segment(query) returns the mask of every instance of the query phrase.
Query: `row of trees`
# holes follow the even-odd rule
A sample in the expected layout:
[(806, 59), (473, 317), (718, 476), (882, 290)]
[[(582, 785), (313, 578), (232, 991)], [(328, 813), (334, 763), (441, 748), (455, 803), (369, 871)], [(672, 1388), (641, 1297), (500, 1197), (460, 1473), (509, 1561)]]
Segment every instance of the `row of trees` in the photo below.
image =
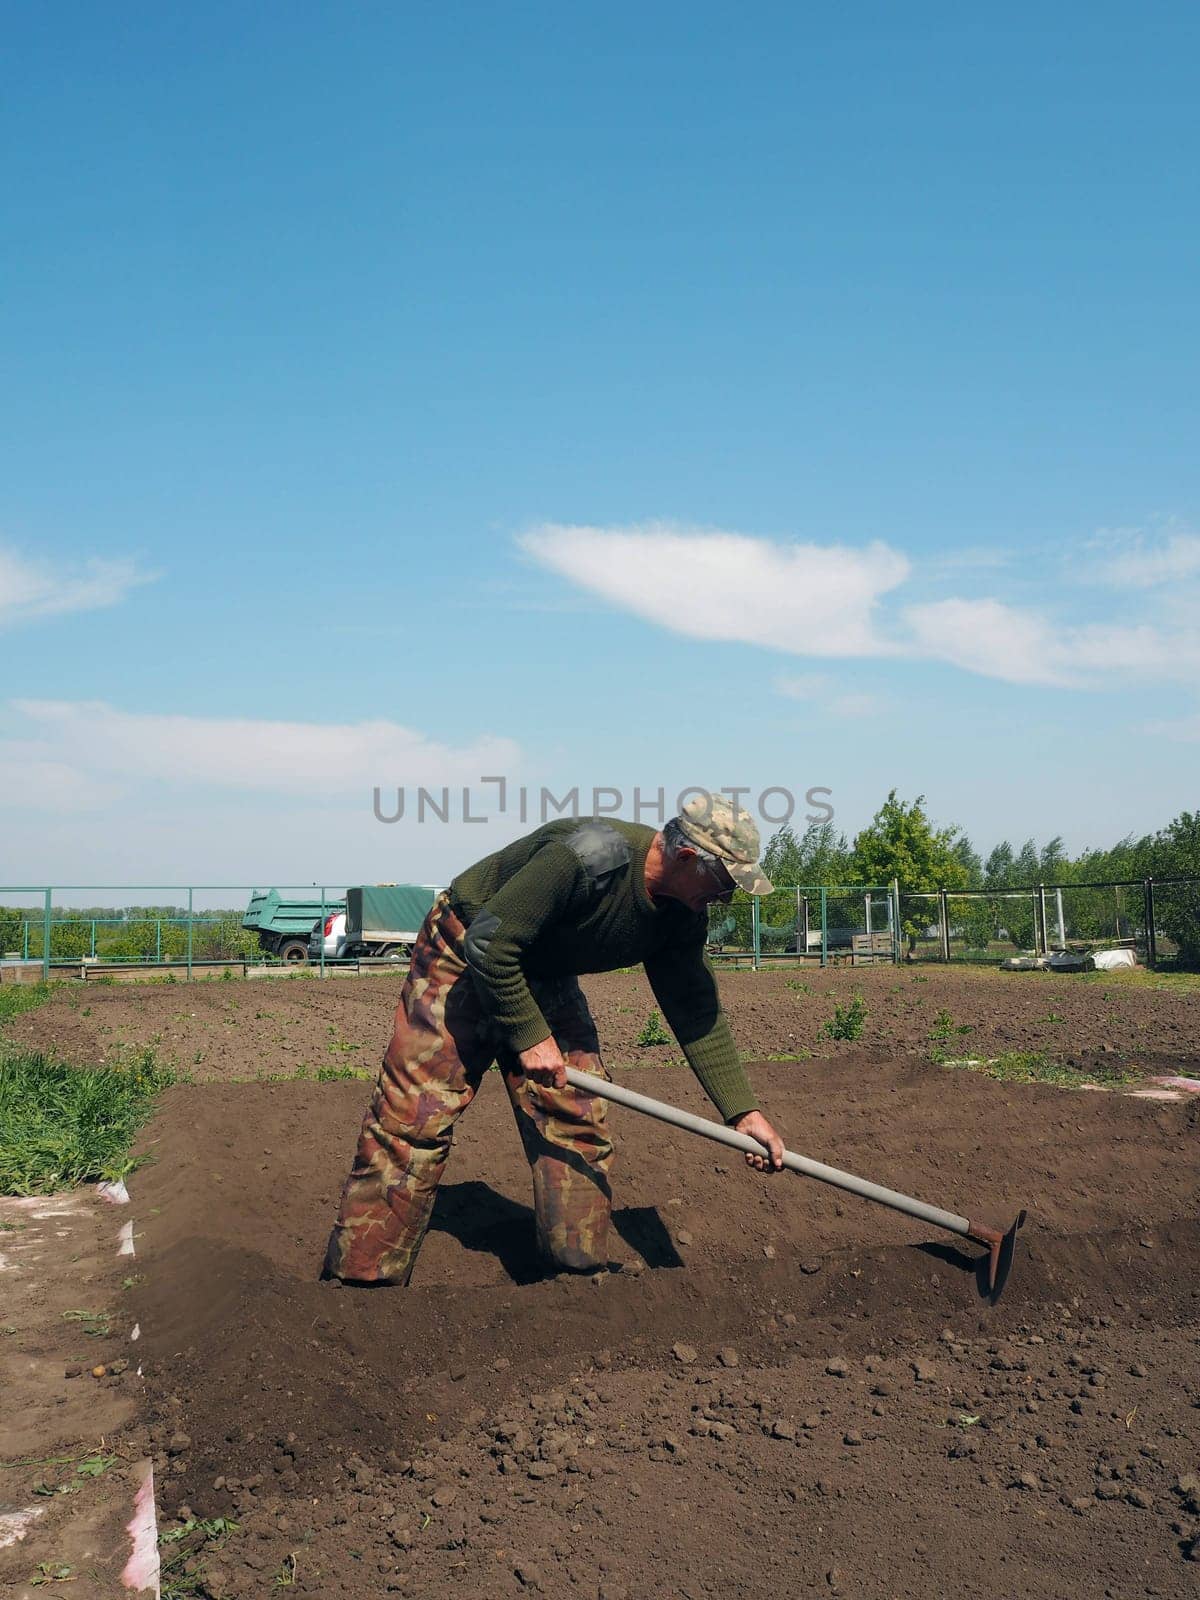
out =
[[(50, 944), (53, 960), (79, 959), (94, 953), (102, 960), (122, 961), (184, 960), (188, 942), (186, 907), (138, 907), (52, 908)], [(192, 924), (192, 954), (195, 961), (262, 957), (256, 934), (241, 927), (242, 912), (231, 910), (199, 913)], [(24, 953), (27, 940), (29, 958), (40, 959), (43, 954), (43, 922), (41, 912), (0, 907), (0, 951)], [(21, 924), (28, 923), (28, 934)]]
[[(1072, 857), (1059, 835), (1040, 846), (1031, 838), (1018, 847), (1003, 839), (984, 859), (961, 826), (936, 824), (929, 818), (924, 795), (906, 803), (892, 790), (869, 824), (850, 841), (831, 821), (814, 825), (799, 834), (785, 825), (770, 839), (762, 858), (772, 881), (782, 885), (885, 885), (896, 879), (903, 895), (940, 890), (995, 890), (995, 901), (959, 900), (953, 909), (967, 943), (985, 947), (1003, 928), (1012, 942), (1025, 948), (1032, 943), (1033, 903), (1001, 899), (1002, 892), (1044, 884), (1068, 886), (1145, 880), (1200, 879), (1200, 813), (1184, 812), (1159, 831), (1137, 839), (1126, 837), (1109, 848), (1086, 850)], [(1164, 889), (1158, 894), (1156, 922), (1177, 945), (1181, 959), (1200, 962), (1200, 884)], [(1122, 933), (1122, 902), (1106, 893), (1078, 888), (1066, 896), (1075, 933), (1083, 939)], [(916, 938), (928, 918), (915, 906), (905, 918), (906, 933)], [(1140, 895), (1125, 899), (1140, 913)]]

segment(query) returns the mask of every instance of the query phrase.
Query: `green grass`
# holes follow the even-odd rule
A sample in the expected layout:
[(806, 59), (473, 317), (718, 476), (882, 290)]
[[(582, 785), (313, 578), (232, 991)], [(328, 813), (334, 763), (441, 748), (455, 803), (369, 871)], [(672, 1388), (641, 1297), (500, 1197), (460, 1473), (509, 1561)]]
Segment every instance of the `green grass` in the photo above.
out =
[(1001, 1081), (1019, 1084), (1040, 1083), (1077, 1088), (1085, 1083), (1098, 1083), (1108, 1087), (1115, 1087), (1138, 1080), (1141, 1075), (1119, 1066), (1097, 1066), (1085, 1072), (1068, 1066), (1044, 1051), (1009, 1051), (995, 1058), (975, 1061), (949, 1060), (934, 1053), (935, 1063), (961, 1070), (973, 1070)]
[(281, 1072), (260, 1071), (252, 1078), (230, 1078), (227, 1082), (326, 1082), (360, 1080), (364, 1081), (373, 1079), (377, 1072), (364, 1066), (344, 1065), (320, 1065), (314, 1072), (307, 1066), (301, 1066), (291, 1071)]
[(0, 1027), (20, 1014), (36, 1008), (48, 1000), (57, 985), (40, 983), (36, 984), (0, 984)]
[(134, 1135), (151, 1115), (156, 1095), (175, 1079), (171, 1072), (158, 1066), (151, 1051), (142, 1051), (125, 1062), (92, 1069), (76, 1069), (39, 1053), (9, 1049), (0, 1056), (0, 1194), (27, 1196), (47, 1193), (97, 1179), (116, 1181), (138, 1165), (129, 1154)]

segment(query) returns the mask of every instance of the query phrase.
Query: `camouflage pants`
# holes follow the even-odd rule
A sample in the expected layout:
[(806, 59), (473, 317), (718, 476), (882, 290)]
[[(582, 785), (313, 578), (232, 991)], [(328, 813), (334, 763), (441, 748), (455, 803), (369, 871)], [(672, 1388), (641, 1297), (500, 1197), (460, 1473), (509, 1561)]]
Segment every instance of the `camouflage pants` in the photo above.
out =
[[(438, 897), (419, 934), (395, 1018), (394, 1031), (362, 1126), (353, 1167), (345, 1184), (325, 1260), (325, 1274), (352, 1281), (407, 1284), (428, 1225), (456, 1121), (472, 1100), (488, 1067), (498, 1058), (532, 1174), (538, 1244), (543, 1254), (560, 1267), (583, 1271), (605, 1265), (612, 1196), (608, 1176), (613, 1154), (605, 1123), (604, 1102), (569, 1088), (558, 1090), (530, 1082), (491, 1034), (463, 956), (464, 929), (444, 893)], [(595, 1027), (576, 979), (533, 981), (530, 985), (564, 1058), (576, 1068), (605, 1078)]]

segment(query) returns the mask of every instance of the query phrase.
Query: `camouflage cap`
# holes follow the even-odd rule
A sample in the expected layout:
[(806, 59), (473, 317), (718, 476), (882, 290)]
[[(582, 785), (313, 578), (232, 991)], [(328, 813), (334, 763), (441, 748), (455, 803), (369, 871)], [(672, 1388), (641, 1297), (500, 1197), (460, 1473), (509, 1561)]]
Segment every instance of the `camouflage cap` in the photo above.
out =
[(772, 892), (773, 886), (757, 865), (761, 839), (758, 830), (750, 815), (721, 793), (696, 793), (683, 808), (676, 820), (683, 835), (698, 848), (709, 852), (721, 861), (736, 884), (752, 895), (764, 895)]

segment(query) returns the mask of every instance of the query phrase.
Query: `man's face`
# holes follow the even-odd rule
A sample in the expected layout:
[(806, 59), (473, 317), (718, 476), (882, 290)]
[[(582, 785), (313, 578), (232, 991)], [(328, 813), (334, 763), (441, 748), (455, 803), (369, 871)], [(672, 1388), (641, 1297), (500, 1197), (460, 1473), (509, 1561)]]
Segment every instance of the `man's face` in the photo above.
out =
[(730, 902), (735, 891), (736, 885), (723, 864), (714, 859), (707, 859), (693, 854), (687, 864), (687, 881), (680, 896), (692, 911), (702, 911), (712, 904), (719, 903), (726, 904)]

